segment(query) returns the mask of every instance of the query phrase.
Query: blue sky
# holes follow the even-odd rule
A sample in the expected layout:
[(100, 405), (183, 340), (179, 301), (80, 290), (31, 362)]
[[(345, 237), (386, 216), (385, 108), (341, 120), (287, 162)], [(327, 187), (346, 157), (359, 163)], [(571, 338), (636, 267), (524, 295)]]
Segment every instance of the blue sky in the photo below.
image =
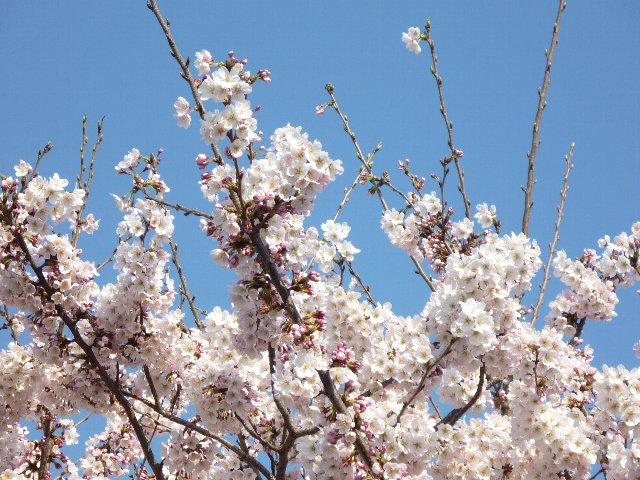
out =
[[(520, 229), (527, 151), (531, 143), (531, 129), (557, 2), (396, 1), (368, 0), (310, 2), (246, 0), (240, 11), (219, 2), (160, 2), (161, 11), (170, 18), (177, 43), (185, 56), (206, 47), (218, 59), (233, 49), (239, 58), (249, 58), (249, 70), (271, 69), (273, 83), (256, 85), (251, 104), (264, 107), (256, 116), (265, 135), (288, 122), (302, 127), (321, 142), (332, 157), (344, 161), (346, 173), (321, 196), (311, 221), (318, 225), (332, 215), (359, 166), (352, 146), (335, 113), (317, 117), (313, 107), (328, 100), (323, 85), (330, 82), (365, 152), (384, 142), (376, 158), (376, 172), (386, 169), (398, 180), (397, 161), (409, 158), (414, 172), (425, 176), (441, 170), (438, 161), (447, 154), (446, 136), (427, 54), (416, 56), (405, 49), (399, 35), (410, 26), (420, 26), (430, 17), (456, 144), (465, 154), (462, 162), (472, 203), (496, 203), (504, 232)], [(81, 243), (90, 259), (102, 260), (114, 247), (118, 212), (108, 194), (128, 191), (128, 178), (116, 176), (113, 167), (132, 146), (148, 153), (164, 147), (162, 171), (172, 190), (167, 199), (200, 208), (209, 208), (200, 194), (194, 156), (206, 150), (195, 125), (187, 131), (177, 128), (172, 117), (174, 99), (189, 94), (158, 25), (143, 1), (4, 2), (0, 22), (0, 57), (3, 64), (0, 93), (2, 153), (0, 171), (9, 173), (20, 158), (31, 161), (40, 147), (51, 139), (55, 146), (44, 162), (43, 172), (76, 176), (83, 114), (89, 116), (90, 133), (103, 115), (105, 139), (98, 156), (89, 210), (102, 219), (100, 231)], [(640, 216), (638, 189), (640, 174), (640, 90), (636, 87), (640, 69), (640, 2), (570, 2), (563, 18), (542, 127), (531, 230), (545, 253), (552, 234), (564, 166), (563, 158), (573, 140), (576, 144), (570, 192), (559, 246), (575, 257), (603, 235), (627, 231)], [(428, 296), (427, 288), (413, 273), (408, 258), (389, 244), (379, 227), (379, 204), (363, 190), (356, 191), (342, 218), (352, 224), (351, 240), (362, 250), (355, 263), (378, 301), (392, 301), (396, 312), (407, 315), (420, 312)], [(182, 261), (201, 308), (230, 304), (225, 293), (234, 276), (213, 265), (207, 253), (215, 246), (201, 235), (195, 219), (178, 217), (177, 235)], [(640, 338), (640, 298), (632, 291), (620, 292), (619, 316), (608, 324), (587, 323), (584, 338), (597, 349), (595, 363), (638, 365), (631, 348)], [(449, 183), (449, 198), (455, 198), (455, 184)], [(104, 269), (103, 281), (115, 274)]]

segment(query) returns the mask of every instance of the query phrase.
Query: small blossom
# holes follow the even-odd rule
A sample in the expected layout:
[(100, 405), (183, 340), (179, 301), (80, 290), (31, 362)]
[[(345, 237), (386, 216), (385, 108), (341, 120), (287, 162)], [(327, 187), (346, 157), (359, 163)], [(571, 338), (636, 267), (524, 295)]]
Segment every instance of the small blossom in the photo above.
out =
[(417, 54), (421, 53), (421, 48), (419, 44), (421, 37), (421, 33), (419, 27), (410, 27), (407, 32), (402, 33), (402, 41), (404, 42), (407, 49)]
[(20, 160), (19, 164), (14, 166), (14, 169), (17, 177), (22, 177), (22, 178), (26, 177), (29, 173), (31, 173), (33, 169), (32, 166), (23, 160)]

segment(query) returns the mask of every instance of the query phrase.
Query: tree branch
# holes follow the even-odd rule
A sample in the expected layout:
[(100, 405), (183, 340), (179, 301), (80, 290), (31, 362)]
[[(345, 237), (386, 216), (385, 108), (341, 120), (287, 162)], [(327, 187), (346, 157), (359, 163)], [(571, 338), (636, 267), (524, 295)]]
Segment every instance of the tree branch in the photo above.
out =
[[(323, 391), (337, 412), (351, 417), (347, 408), (336, 390), (328, 370), (324, 371), (317, 371), (323, 386)], [(361, 458), (370, 471), (372, 471), (374, 462), (370, 455), (368, 450), (359, 432), (355, 430), (352, 430), (356, 438), (354, 444)], [(383, 478), (381, 474), (380, 478)]]
[(51, 151), (53, 147), (53, 143), (49, 140), (46, 145), (41, 149), (39, 149), (37, 155), (35, 164), (31, 173), (27, 180), (23, 183), (26, 185), (34, 178), (37, 173), (38, 168), (41, 162), (45, 155)]
[(481, 395), (483, 390), (485, 379), (486, 367), (483, 362), (480, 371), (480, 378), (477, 389), (473, 397), (462, 407), (453, 410), (442, 419), (436, 426), (436, 427), (442, 424), (447, 424), (453, 426), (459, 419), (463, 417), (470, 408), (477, 402)]
[(528, 237), (531, 211), (533, 204), (532, 196), (535, 179), (534, 174), (535, 164), (538, 147), (540, 143), (539, 136), (540, 128), (543, 112), (546, 106), (546, 95), (550, 82), (550, 74), (552, 61), (558, 41), (558, 33), (562, 16), (566, 6), (566, 0), (560, 0), (556, 19), (553, 28), (553, 32), (550, 47), (545, 53), (547, 59), (546, 64), (542, 87), (538, 91), (539, 100), (533, 126), (533, 131), (531, 149), (527, 156), (528, 158), (528, 169), (526, 190), (524, 188), (525, 197), (525, 201), (522, 224), (522, 232)]
[[(363, 164), (358, 171), (357, 175), (350, 186), (346, 189), (342, 200), (334, 216), (334, 223), (338, 218), (345, 205), (346, 205), (352, 192), (360, 181), (362, 173), (364, 172), (366, 168)], [(367, 163), (371, 164), (373, 157), (382, 147), (382, 143), (379, 143), (373, 151), (373, 152), (367, 155)]]
[(550, 274), (551, 266), (559, 237), (560, 226), (563, 218), (565, 204), (569, 187), (568, 181), (570, 172), (573, 166), (571, 163), (575, 145), (573, 141), (569, 153), (565, 157), (566, 167), (563, 179), (563, 187), (560, 196), (560, 203), (557, 209), (557, 216), (555, 224), (553, 239), (549, 246), (549, 256), (544, 267), (544, 273), (543, 280), (540, 286), (540, 290), (536, 304), (533, 310), (532, 318), (530, 323), (533, 327), (537, 319), (543, 300)]
[(91, 159), (89, 165), (88, 175), (86, 181), (84, 179), (85, 170), (84, 161), (86, 142), (86, 123), (87, 117), (83, 116), (83, 143), (81, 149), (81, 160), (80, 171), (77, 180), (77, 186), (85, 191), (85, 194), (81, 208), (78, 212), (74, 230), (72, 236), (71, 242), (74, 248), (77, 246), (79, 236), (82, 223), (82, 216), (86, 208), (90, 191), (91, 182), (92, 182), (95, 161), (98, 149), (103, 140), (102, 129), (103, 119), (100, 120), (97, 125), (97, 134), (96, 141), (92, 149)]
[(235, 454), (243, 461), (252, 467), (256, 473), (260, 473), (269, 479), (273, 478), (265, 466), (249, 455), (244, 452), (238, 447), (222, 437), (195, 423), (184, 419), (178, 416), (165, 411), (160, 407), (149, 401), (132, 393), (124, 391), (124, 395), (142, 403), (151, 409), (155, 412), (173, 422), (184, 426), (216, 441)]
[(470, 202), (466, 193), (464, 172), (460, 165), (459, 159), (460, 151), (455, 146), (453, 136), (453, 124), (449, 119), (445, 105), (442, 86), (443, 84), (442, 78), (438, 72), (437, 56), (435, 53), (435, 43), (431, 37), (431, 29), (430, 20), (427, 20), (426, 31), (426, 39), (430, 48), (432, 63), (430, 70), (436, 81), (440, 106), (440, 111), (446, 126), (448, 137), (448, 143), (459, 178), (459, 182), (458, 189), (462, 197), (464, 205), (466, 218), (471, 219)]
[[(366, 170), (369, 174), (373, 175), (372, 163), (371, 161), (373, 154), (371, 154), (365, 159), (354, 132), (349, 125), (348, 119), (341, 110), (334, 94), (334, 88), (332, 84), (328, 83), (325, 87), (331, 99), (331, 104), (343, 122), (343, 127), (351, 139), (355, 147), (357, 156), (362, 165), (360, 171)], [(416, 268), (416, 273), (420, 275), (427, 284), (431, 291), (436, 291), (433, 283), (426, 274), (418, 261), (411, 255), (409, 255)], [(383, 211), (388, 211), (388, 206), (379, 188), (376, 188), (376, 192), (380, 200)], [(376, 153), (381, 146), (379, 143), (373, 153)], [(408, 203), (408, 199), (400, 192), (399, 192), (404, 198)], [(389, 186), (391, 184), (384, 183)]]
[(406, 411), (412, 404), (415, 399), (425, 387), (428, 376), (433, 370), (445, 357), (451, 350), (454, 343), (455, 343), (456, 339), (454, 338), (439, 356), (432, 362), (428, 364), (422, 377), (416, 389), (406, 402), (405, 401), (396, 419), (395, 424), (396, 426), (399, 423), (401, 418)]
[(194, 300), (189, 291), (186, 278), (183, 272), (178, 256), (178, 248), (174, 241), (170, 238), (169, 243), (172, 252), (173, 262), (175, 266), (181, 283), (185, 298), (186, 298), (193, 316), (196, 325), (199, 330), (204, 330), (204, 325), (201, 320), (197, 309), (194, 303)]
[[(76, 343), (84, 352), (88, 361), (95, 370), (102, 381), (115, 398), (124, 411), (135, 433), (145, 457), (158, 480), (165, 480), (161, 465), (156, 460), (143, 428), (136, 417), (132, 407), (124, 395), (118, 381), (111, 378), (103, 365), (98, 360), (92, 348), (86, 343), (76, 325), (63, 308), (53, 302), (52, 297), (55, 291), (47, 281), (41, 269), (35, 262), (30, 253), (24, 237), (16, 231), (14, 237), (28, 262), (38, 279), (38, 284), (42, 289), (48, 301), (55, 306), (56, 313), (62, 320), (71, 333)], [(11, 223), (11, 215), (7, 215), (3, 211), (3, 215)]]
[[(147, 7), (152, 11), (164, 33), (171, 50), (171, 55), (177, 62), (182, 70), (181, 77), (188, 83), (198, 112), (201, 119), (204, 120), (206, 111), (200, 99), (195, 82), (188, 66), (190, 60), (185, 61), (182, 56), (176, 44), (170, 29), (170, 23), (168, 19), (164, 19), (157, 5), (157, 0), (148, 0)], [(216, 144), (210, 144), (215, 156), (215, 162), (221, 165), (224, 163), (220, 150)]]

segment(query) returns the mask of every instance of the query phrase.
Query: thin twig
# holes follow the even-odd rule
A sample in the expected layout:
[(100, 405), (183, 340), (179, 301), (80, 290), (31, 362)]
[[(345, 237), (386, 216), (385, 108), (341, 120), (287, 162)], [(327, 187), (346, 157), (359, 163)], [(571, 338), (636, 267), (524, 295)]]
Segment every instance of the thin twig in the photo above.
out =
[(266, 440), (261, 436), (250, 426), (248, 424), (237, 412), (233, 412), (235, 417), (249, 434), (252, 437), (260, 442), (266, 449), (278, 452), (278, 447), (277, 447)]
[[(354, 132), (350, 127), (348, 119), (341, 110), (334, 94), (334, 88), (332, 84), (328, 83), (325, 88), (331, 99), (331, 105), (342, 120), (344, 129), (351, 139), (356, 150), (356, 154), (361, 163), (363, 168), (370, 174), (373, 175), (373, 170), (370, 162), (365, 159)], [(428, 285), (431, 291), (436, 291), (433, 283), (426, 274), (418, 261), (413, 255), (409, 255), (416, 268), (416, 273), (418, 273)], [(380, 189), (376, 188), (375, 190), (380, 200), (383, 211), (388, 211), (388, 206)], [(406, 201), (408, 201), (403, 193), (402, 195)], [(387, 182), (385, 185), (389, 185)]]
[(165, 411), (160, 407), (146, 399), (130, 392), (124, 391), (124, 395), (142, 403), (151, 409), (155, 412), (173, 422), (184, 426), (216, 441), (235, 454), (243, 461), (253, 468), (256, 473), (260, 473), (267, 478), (272, 478), (270, 472), (259, 462), (254, 458), (244, 453), (241, 449), (224, 438), (211, 432), (198, 424), (184, 419), (178, 416)]
[(76, 188), (82, 188), (83, 180), (85, 169), (84, 163), (85, 159), (86, 147), (88, 143), (88, 137), (86, 136), (87, 120), (87, 116), (84, 114), (82, 122), (82, 141), (80, 149), (80, 164), (79, 173), (76, 179)]
[(116, 254), (118, 249), (118, 247), (116, 247), (105, 260), (96, 267), (96, 270), (99, 271), (112, 261)]
[(377, 306), (375, 301), (370, 293), (370, 287), (366, 285), (360, 275), (354, 270), (352, 262), (347, 260), (341, 256), (344, 261), (345, 262), (350, 273), (356, 280), (360, 286), (368, 301), (373, 307)]
[(186, 216), (193, 215), (208, 219), (209, 220), (213, 220), (213, 217), (210, 215), (195, 209), (191, 209), (183, 206), (179, 204), (174, 204), (150, 195), (145, 191), (143, 191), (146, 198), (164, 206), (169, 207), (181, 212)]
[(81, 419), (78, 422), (74, 423), (73, 427), (76, 428), (87, 421), (93, 414), (94, 413), (89, 413), (86, 415)]
[(459, 157), (460, 153), (455, 146), (453, 136), (453, 124), (449, 119), (445, 105), (442, 86), (444, 82), (438, 72), (438, 61), (435, 52), (435, 43), (431, 37), (431, 29), (430, 20), (427, 20), (426, 31), (426, 39), (430, 48), (432, 63), (430, 70), (436, 81), (440, 106), (440, 111), (446, 126), (448, 137), (448, 143), (459, 178), (459, 182), (458, 189), (462, 197), (464, 205), (466, 218), (471, 219), (470, 201), (466, 193), (464, 172), (460, 166)]
[[(344, 207), (347, 203), (351, 194), (359, 182), (362, 174), (365, 170), (365, 166), (363, 164), (359, 169), (357, 175), (351, 185), (345, 190), (345, 194), (334, 216), (334, 222), (337, 221), (340, 214)], [(381, 141), (376, 147), (372, 153), (367, 156), (367, 163), (371, 164), (373, 157), (382, 147)]]
[(337, 220), (342, 211), (344, 207), (347, 203), (351, 194), (359, 182), (362, 174), (366, 168), (363, 166), (361, 166), (358, 171), (358, 173), (352, 183), (349, 187), (345, 189), (345, 192), (342, 200), (338, 207), (334, 216), (334, 222)]
[(550, 276), (551, 266), (555, 253), (557, 243), (559, 239), (559, 234), (561, 222), (563, 218), (565, 204), (569, 187), (568, 181), (570, 172), (573, 166), (571, 162), (574, 153), (575, 141), (571, 145), (569, 153), (565, 157), (566, 166), (563, 181), (563, 187), (560, 196), (560, 203), (557, 209), (557, 216), (555, 224), (553, 239), (549, 246), (549, 256), (544, 267), (544, 273), (543, 280), (540, 286), (540, 290), (537, 301), (532, 314), (531, 322), (532, 327), (536, 321), (542, 304), (548, 281)]
[(51, 151), (53, 147), (53, 143), (49, 140), (46, 145), (42, 149), (38, 150), (36, 161), (30, 176), (29, 176), (28, 180), (24, 183), (27, 184), (33, 179), (36, 174), (41, 161), (47, 153)]
[(442, 415), (439, 408), (433, 399), (431, 395), (427, 398), (434, 409), (439, 419), (442, 419)]
[[(348, 119), (343, 113), (340, 108), (334, 95), (334, 88), (332, 84), (329, 83), (325, 85), (325, 89), (328, 93), (332, 101), (331, 103), (334, 109), (341, 119), (343, 123), (344, 131), (349, 135), (356, 150), (356, 154), (363, 167), (367, 170), (368, 173), (373, 174), (373, 170), (370, 162), (367, 161), (364, 156), (358, 142), (356, 135), (350, 127)], [(377, 194), (379, 198), (384, 211), (388, 210), (387, 204), (380, 190), (376, 189)]]
[(533, 125), (533, 131), (531, 149), (527, 156), (528, 160), (527, 187), (523, 190), (525, 194), (525, 200), (522, 224), (522, 232), (528, 237), (531, 210), (533, 203), (532, 196), (535, 179), (534, 174), (535, 164), (538, 147), (540, 143), (539, 136), (540, 129), (543, 112), (546, 107), (546, 96), (550, 81), (550, 74), (553, 56), (558, 42), (558, 33), (562, 16), (566, 6), (566, 0), (560, 0), (556, 19), (553, 27), (553, 31), (550, 48), (545, 51), (546, 59), (546, 64), (542, 87), (538, 91), (539, 100)]
[(200, 318), (199, 312), (194, 303), (194, 300), (189, 291), (186, 278), (183, 272), (178, 256), (178, 248), (173, 239), (169, 239), (169, 244), (172, 252), (173, 262), (176, 268), (181, 283), (185, 298), (186, 298), (198, 329), (203, 331), (204, 325)]
[[(192, 75), (189, 69), (189, 59), (184, 60), (176, 44), (170, 29), (170, 23), (168, 19), (164, 19), (157, 5), (157, 0), (148, 0), (147, 7), (152, 11), (164, 33), (171, 50), (171, 55), (178, 63), (182, 71), (180, 75), (189, 85), (197, 110), (201, 119), (204, 120), (206, 111), (200, 99), (196, 85)], [(215, 162), (222, 165), (224, 162), (218, 146), (215, 143), (210, 145), (215, 155)]]
[(86, 138), (85, 134), (86, 130), (86, 115), (83, 119), (83, 147), (81, 147), (81, 163), (80, 172), (77, 179), (78, 188), (82, 188), (85, 192), (85, 193), (81, 207), (77, 214), (76, 222), (72, 237), (71, 244), (76, 248), (80, 232), (82, 220), (82, 216), (86, 208), (90, 191), (90, 188), (93, 177), (94, 167), (96, 156), (98, 149), (103, 140), (102, 127), (104, 118), (97, 122), (97, 134), (96, 141), (92, 149), (92, 153), (90, 163), (89, 162), (88, 175), (86, 181), (84, 179), (85, 170), (84, 161), (84, 155), (86, 143)]
[(395, 424), (396, 426), (399, 423), (402, 416), (405, 412), (412, 404), (415, 399), (425, 387), (428, 376), (433, 370), (445, 357), (451, 350), (453, 345), (456, 341), (455, 337), (433, 362), (430, 362), (427, 366), (416, 389), (406, 402), (405, 401), (396, 419)]

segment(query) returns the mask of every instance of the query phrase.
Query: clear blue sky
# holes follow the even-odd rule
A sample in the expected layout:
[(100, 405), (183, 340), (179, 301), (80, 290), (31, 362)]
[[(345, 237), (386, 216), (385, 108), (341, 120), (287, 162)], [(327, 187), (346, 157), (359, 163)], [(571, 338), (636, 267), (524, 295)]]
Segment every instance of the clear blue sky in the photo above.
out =
[[(400, 32), (431, 19), (448, 111), (453, 122), (456, 145), (465, 152), (463, 162), (471, 201), (497, 204), (504, 232), (520, 229), (527, 154), (531, 141), (531, 129), (557, 2), (389, 1), (376, 0), (304, 2), (290, 0), (270, 2), (246, 0), (239, 9), (220, 2), (164, 2), (159, 2), (184, 56), (206, 47), (217, 59), (233, 48), (239, 58), (248, 57), (250, 70), (271, 69), (273, 83), (256, 85), (251, 103), (264, 106), (256, 116), (265, 135), (288, 122), (302, 126), (347, 168), (345, 174), (321, 196), (312, 220), (317, 226), (334, 212), (344, 188), (352, 181), (358, 166), (351, 144), (333, 111), (316, 118), (313, 107), (327, 100), (323, 85), (330, 81), (365, 151), (384, 141), (375, 170), (387, 169), (398, 179), (397, 160), (410, 158), (415, 172), (425, 176), (441, 170), (437, 161), (447, 154), (446, 133), (438, 111), (436, 92), (426, 53), (416, 56), (404, 49)], [(102, 260), (114, 246), (118, 212), (107, 193), (125, 193), (129, 179), (115, 175), (113, 167), (132, 146), (146, 153), (165, 148), (161, 170), (172, 188), (169, 200), (208, 209), (198, 187), (199, 172), (192, 159), (206, 149), (199, 137), (197, 123), (187, 132), (175, 126), (172, 103), (179, 95), (190, 97), (162, 34), (144, 1), (3, 2), (0, 20), (0, 98), (2, 151), (0, 171), (9, 173), (20, 158), (32, 162), (38, 149), (50, 139), (56, 145), (44, 163), (44, 173), (60, 172), (73, 179), (77, 171), (82, 115), (89, 115), (90, 130), (103, 115), (105, 140), (99, 154), (89, 209), (102, 219), (100, 231), (82, 244), (90, 258)], [(586, 247), (595, 247), (599, 236), (626, 231), (640, 216), (638, 189), (640, 178), (640, 2), (570, 1), (562, 21), (538, 155), (531, 233), (546, 253), (561, 187), (563, 158), (573, 140), (576, 144), (571, 186), (559, 245), (575, 257)], [(399, 314), (418, 314), (426, 301), (427, 289), (413, 273), (406, 255), (390, 246), (379, 227), (379, 204), (359, 189), (342, 217), (352, 225), (351, 239), (361, 250), (355, 265), (370, 285), (377, 301), (391, 301)], [(177, 233), (183, 263), (201, 307), (228, 306), (226, 291), (234, 276), (217, 268), (207, 256), (213, 245), (199, 232), (196, 219), (179, 217)], [(632, 291), (620, 292), (619, 316), (610, 324), (588, 323), (583, 337), (597, 349), (595, 363), (638, 365), (631, 348), (640, 338), (640, 298)], [(113, 272), (105, 268), (102, 280), (113, 278)], [(449, 184), (450, 199), (455, 193), (454, 182)]]

